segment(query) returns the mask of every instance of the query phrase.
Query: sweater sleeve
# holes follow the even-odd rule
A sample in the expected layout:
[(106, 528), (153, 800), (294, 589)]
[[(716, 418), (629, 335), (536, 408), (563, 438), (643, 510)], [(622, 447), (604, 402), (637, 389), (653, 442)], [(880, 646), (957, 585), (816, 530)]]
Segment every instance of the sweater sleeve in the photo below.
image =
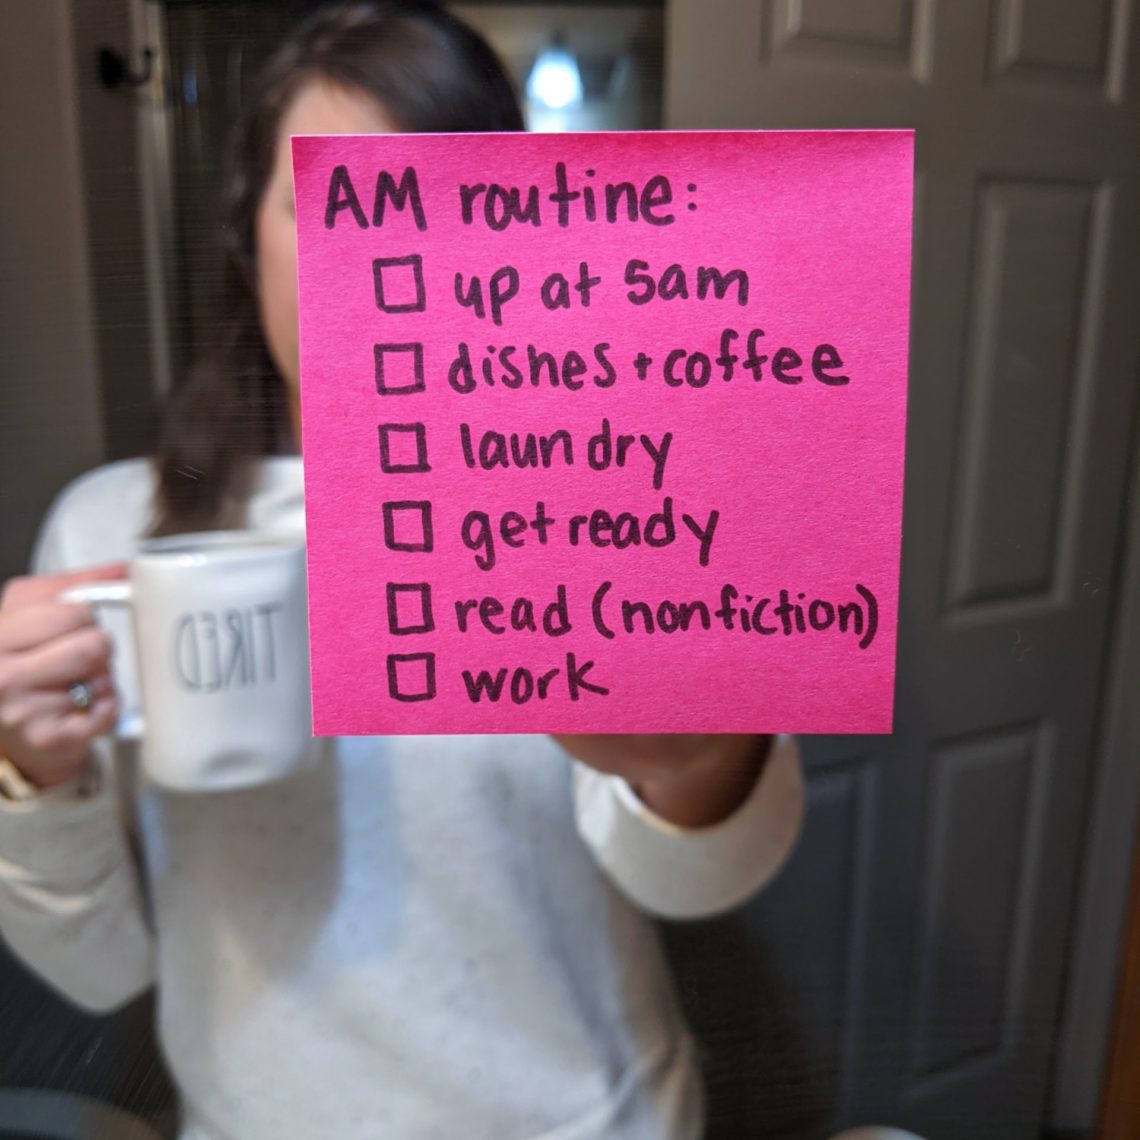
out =
[[(81, 1008), (104, 1012), (119, 1006), (152, 985), (154, 977), (154, 945), (144, 914), (141, 882), (126, 823), (128, 813), (115, 785), (111, 748), (100, 741), (93, 768), (94, 780), (23, 798), (0, 793), (0, 932), (11, 949), (41, 976)], [(48, 517), (33, 560), (35, 572), (59, 572), (80, 564), (68, 551), (67, 500)], [(99, 504), (77, 504), (92, 516), (97, 519)]]
[(707, 917), (737, 907), (772, 879), (787, 860), (800, 833), (805, 809), (804, 785), (798, 746), (793, 736), (777, 736), (763, 772), (745, 803), (729, 818), (709, 828), (683, 829), (661, 818), (644, 805), (623, 779), (602, 774), (580, 763), (574, 765), (574, 796), (578, 831), (603, 870), (634, 903), (658, 917), (678, 919)]
[(139, 879), (113, 789), (105, 779), (94, 793), (71, 787), (17, 802), (0, 795), (0, 932), (11, 949), (33, 970), (75, 1004), (92, 1012), (111, 1011), (150, 987), (154, 978), (152, 938), (144, 918)]

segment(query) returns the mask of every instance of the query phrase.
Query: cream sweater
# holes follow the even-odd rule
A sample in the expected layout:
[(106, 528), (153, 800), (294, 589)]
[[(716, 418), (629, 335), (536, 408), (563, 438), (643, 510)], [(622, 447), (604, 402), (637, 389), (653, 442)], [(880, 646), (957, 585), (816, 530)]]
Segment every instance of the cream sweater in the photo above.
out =
[[(737, 905), (774, 875), (795, 842), (804, 808), (795, 742), (781, 737), (754, 794), (733, 818), (714, 828), (685, 832), (653, 816), (622, 782), (574, 764), (549, 737), (424, 737), (329, 739), (317, 770), (290, 781), (242, 791), (187, 796), (133, 788), (131, 747), (118, 745), (98, 791), (49, 793), (24, 804), (0, 799), (0, 929), (13, 950), (73, 1001), (90, 1009), (109, 1009), (158, 984), (161, 1042), (184, 1101), (186, 1140), (691, 1140), (701, 1133), (701, 1098), (691, 1042), (678, 1013), (649, 915), (695, 918)], [(128, 558), (148, 517), (153, 482), (147, 464), (137, 460), (94, 471), (65, 492), (46, 522), (35, 564), (43, 572)], [(299, 460), (266, 460), (247, 517), (252, 528), (298, 531), (303, 525)]]

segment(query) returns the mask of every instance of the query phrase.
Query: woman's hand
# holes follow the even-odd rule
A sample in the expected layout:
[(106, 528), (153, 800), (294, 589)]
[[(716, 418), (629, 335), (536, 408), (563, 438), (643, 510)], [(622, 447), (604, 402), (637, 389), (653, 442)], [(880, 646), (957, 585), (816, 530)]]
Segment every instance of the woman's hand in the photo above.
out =
[[(88, 606), (59, 602), (61, 592), (84, 583), (122, 578), (124, 567), (108, 566), (77, 573), (16, 578), (8, 583), (0, 600), (0, 756), (6, 756), (30, 783), (47, 788), (80, 776), (87, 763), (92, 740), (113, 728), (119, 709), (110, 676), (111, 643), (107, 635), (96, 623)], [(93, 703), (85, 711), (75, 708), (68, 689), (81, 681), (92, 691)]]
[(602, 772), (624, 778), (648, 807), (658, 815), (680, 827), (695, 828), (710, 826), (731, 816), (746, 800), (764, 768), (771, 737), (746, 735), (673, 735), (559, 735), (553, 736), (572, 757)]

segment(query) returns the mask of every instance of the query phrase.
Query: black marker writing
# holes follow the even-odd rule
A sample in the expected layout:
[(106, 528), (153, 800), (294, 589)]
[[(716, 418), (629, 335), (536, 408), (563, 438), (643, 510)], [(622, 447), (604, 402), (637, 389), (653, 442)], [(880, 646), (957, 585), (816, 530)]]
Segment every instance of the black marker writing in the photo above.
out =
[[(405, 168), (398, 183), (388, 171), (381, 170), (376, 177), (371, 225), (378, 228), (384, 224), (386, 206), (390, 200), (394, 209), (401, 212), (410, 204), (416, 227), (423, 232), (428, 228), (423, 208), (415, 169), (410, 166)], [(346, 210), (350, 211), (357, 226), (362, 229), (368, 228), (369, 224), (350, 176), (347, 166), (339, 165), (333, 169), (330, 179), (325, 212), (325, 227), (333, 230), (341, 213)]]
[(458, 189), (460, 215), (463, 225), (472, 226), (479, 220), (492, 231), (501, 232), (514, 225), (539, 227), (545, 223), (544, 201), (554, 205), (556, 225), (567, 229), (575, 219), (589, 223), (641, 222), (657, 227), (673, 224), (676, 216), (667, 209), (673, 201), (672, 187), (667, 177), (659, 174), (650, 177), (640, 188), (632, 181), (608, 182), (597, 188), (587, 180), (572, 183), (565, 162), (557, 162), (554, 169), (554, 189), (543, 197), (539, 186), (515, 187), (492, 182), (464, 183)]
[[(468, 469), (548, 469), (556, 463), (572, 467), (582, 452), (576, 450), (571, 429), (557, 428), (547, 434), (512, 432), (508, 434), (494, 430), (479, 431), (466, 423), (459, 424), (460, 448)], [(591, 470), (602, 472), (614, 467), (621, 469), (642, 454), (648, 458), (652, 472), (651, 482), (655, 490), (661, 490), (673, 437), (673, 432), (666, 432), (657, 440), (644, 433), (614, 433), (608, 418), (604, 417), (599, 431), (589, 436), (585, 449), (586, 461)]]
[(610, 599), (615, 584), (607, 579), (596, 588), (591, 599), (591, 617), (596, 632), (609, 641), (621, 634), (668, 634), (720, 630), (764, 637), (781, 636), (787, 638), (805, 635), (849, 636), (855, 639), (859, 649), (866, 650), (873, 643), (879, 627), (878, 601), (873, 592), (859, 582), (854, 585), (855, 598), (810, 598), (806, 591), (794, 592), (784, 588), (770, 594), (743, 593), (733, 584), (723, 584), (717, 601), (698, 599), (647, 601), (643, 599)]
[(531, 669), (519, 666), (512, 671), (509, 667), (499, 667), (494, 674), (487, 670), (480, 670), (477, 674), (465, 669), (461, 673), (468, 698), (475, 705), (485, 698), (490, 703), (498, 703), (503, 696), (505, 685), (510, 701), (517, 705), (525, 704), (537, 695), (540, 700), (547, 699), (554, 680), (562, 675), (570, 701), (578, 702), (584, 694), (607, 696), (611, 690), (585, 678), (595, 666), (593, 659), (580, 664), (573, 651), (566, 654), (564, 674), (560, 667), (549, 668), (539, 673), (537, 678)]
[[(625, 285), (635, 286), (625, 294), (630, 302), (640, 306), (656, 300), (690, 299), (689, 278), (683, 266), (678, 263), (670, 264), (657, 279), (648, 272), (650, 266), (648, 262), (638, 259), (632, 259), (627, 263), (624, 275)], [(734, 288), (736, 301), (742, 307), (747, 305), (749, 294), (749, 277), (745, 270), (737, 268), (724, 272), (714, 266), (700, 265), (696, 271), (696, 300), (705, 301), (711, 291), (716, 300), (725, 299), (730, 288)]]

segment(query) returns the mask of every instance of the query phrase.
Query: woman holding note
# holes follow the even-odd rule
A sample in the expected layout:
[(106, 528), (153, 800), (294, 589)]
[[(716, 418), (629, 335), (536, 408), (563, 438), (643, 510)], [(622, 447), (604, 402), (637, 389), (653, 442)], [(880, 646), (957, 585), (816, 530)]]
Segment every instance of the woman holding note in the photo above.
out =
[(491, 51), (468, 29), (430, 4), (350, 4), (323, 11), (300, 28), (269, 63), (234, 150), (227, 186), (228, 291), (216, 352), (181, 391), (156, 457), (96, 470), (66, 491), (44, 525), (32, 576), (8, 584), (0, 615), (0, 930), (13, 949), (80, 1007), (107, 1011), (158, 984), (163, 1046), (185, 1104), (185, 1136), (196, 1140), (427, 1137), (680, 1140), (701, 1135), (701, 1095), (692, 1045), (676, 1008), (649, 916), (698, 917), (738, 905), (775, 875), (795, 841), (803, 810), (795, 744), (750, 737), (394, 737), (321, 740), (317, 759), (290, 777), (225, 791), (174, 792), (133, 778), (133, 745), (106, 741), (122, 709), (111, 671), (111, 645), (87, 607), (59, 599), (69, 588), (117, 580), (146, 537), (231, 528), (300, 538), (304, 521), (299, 457), (296, 271), (289, 137), (296, 134), (521, 130), (522, 122), (509, 85)]

